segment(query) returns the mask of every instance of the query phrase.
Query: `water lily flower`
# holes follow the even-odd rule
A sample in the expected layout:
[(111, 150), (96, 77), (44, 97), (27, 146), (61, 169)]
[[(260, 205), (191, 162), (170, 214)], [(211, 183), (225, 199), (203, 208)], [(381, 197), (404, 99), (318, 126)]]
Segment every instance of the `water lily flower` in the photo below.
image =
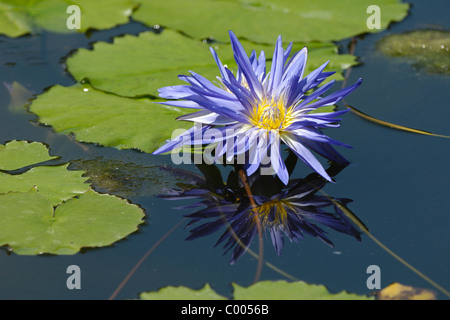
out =
[(257, 216), (260, 221), (263, 233), (269, 234), (276, 253), (280, 256), (286, 238), (293, 242), (298, 242), (303, 239), (305, 234), (318, 238), (330, 246), (334, 246), (321, 225), (345, 234), (350, 235), (361, 241), (360, 233), (335, 203), (337, 201), (344, 205), (348, 203), (350, 199), (334, 199), (317, 193), (327, 182), (318, 175), (313, 174), (304, 179), (292, 179), (287, 186), (277, 182), (273, 176), (263, 176), (256, 174), (249, 179), (256, 207), (253, 207), (235, 170), (229, 173), (226, 183), (217, 181), (220, 173), (209, 174), (204, 177), (194, 174), (184, 173), (184, 177), (189, 177), (193, 184), (184, 184), (180, 190), (173, 189), (160, 197), (171, 200), (195, 199), (200, 200), (185, 206), (176, 207), (185, 210), (196, 209), (195, 213), (185, 214), (191, 220), (186, 227), (192, 227), (187, 240), (191, 240), (206, 236), (225, 228), (216, 245), (223, 244), (225, 250), (225, 254), (232, 250), (230, 264), (235, 263), (238, 258), (242, 256), (257, 234)]
[[(270, 71), (266, 73), (266, 61), (264, 51), (257, 57), (255, 50), (249, 57), (232, 31), (229, 31), (231, 43), (238, 69), (234, 75), (220, 60), (216, 52), (210, 49), (220, 71), (219, 84), (215, 84), (191, 70), (189, 76), (178, 76), (189, 85), (180, 85), (161, 88), (159, 92), (161, 97), (167, 99), (178, 99), (162, 102), (168, 105), (201, 110), (178, 118), (179, 119), (201, 124), (201, 135), (194, 135), (195, 127), (173, 139), (154, 152), (154, 154), (164, 153), (186, 145), (200, 145), (216, 143), (215, 156), (216, 160), (226, 154), (227, 158), (244, 154), (248, 160), (245, 165), (247, 175), (251, 175), (264, 163), (269, 163), (282, 182), (288, 184), (289, 175), (281, 154), (280, 146), (283, 142), (304, 162), (328, 181), (333, 181), (311, 150), (332, 161), (341, 164), (349, 162), (335, 150), (332, 145), (351, 147), (325, 135), (320, 129), (339, 126), (339, 116), (348, 111), (310, 113), (320, 107), (334, 105), (358, 87), (362, 83), (362, 78), (354, 84), (323, 97), (322, 95), (334, 85), (334, 80), (319, 86), (326, 79), (335, 72), (324, 72), (327, 62), (304, 77), (307, 58), (307, 47), (301, 50), (288, 59), (292, 48), (292, 43), (283, 50), (281, 36), (277, 38)], [(212, 137), (203, 135), (212, 127), (221, 134)]]

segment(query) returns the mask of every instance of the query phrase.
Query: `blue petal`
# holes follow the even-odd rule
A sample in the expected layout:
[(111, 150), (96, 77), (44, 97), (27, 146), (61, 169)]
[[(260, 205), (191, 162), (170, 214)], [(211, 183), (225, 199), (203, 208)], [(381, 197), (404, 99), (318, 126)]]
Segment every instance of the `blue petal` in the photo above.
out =
[(210, 50), (215, 60), (217, 65), (218, 65), (222, 78), (226, 80), (229, 80), (227, 75), (225, 71), (225, 68), (221, 62), (217, 54), (214, 49), (210, 47)]
[(298, 141), (298, 138), (292, 134), (286, 133), (281, 135), (281, 139), (293, 150), (296, 155), (323, 177), (328, 181), (332, 182), (332, 180), (325, 170), (322, 165), (315, 157), (302, 143)]
[(279, 36), (276, 43), (273, 55), (271, 68), (269, 82), (268, 81), (267, 91), (269, 95), (276, 91), (281, 81), (283, 75), (284, 59), (284, 51), (282, 47), (282, 41), (281, 36)]
[(338, 102), (350, 93), (361, 85), (362, 81), (361, 77), (356, 83), (343, 89), (341, 89), (333, 93), (328, 96), (308, 105), (308, 108), (319, 108), (317, 107), (332, 105)]
[(330, 160), (339, 164), (344, 165), (349, 164), (349, 161), (346, 159), (339, 153), (330, 145), (328, 143), (316, 142), (316, 141), (300, 139), (304, 145), (316, 152), (322, 156)]
[(177, 120), (197, 122), (200, 123), (212, 125), (227, 125), (236, 123), (236, 121), (225, 116), (206, 110), (202, 110), (197, 112), (181, 116), (178, 117)]
[(271, 151), (270, 156), (271, 164), (277, 175), (284, 184), (287, 185), (289, 181), (289, 174), (280, 153), (280, 137), (278, 133), (272, 133), (270, 134), (271, 142)]
[(232, 31), (229, 31), (230, 38), (232, 47), (234, 54), (235, 60), (246, 79), (249, 87), (252, 92), (256, 93), (256, 96), (261, 96), (263, 91), (261, 83), (258, 80), (253, 70), (245, 51), (240, 43), (237, 38)]
[(287, 97), (287, 105), (294, 105), (304, 94), (306, 92), (313, 86), (316, 80), (320, 75), (323, 70), (327, 65), (330, 62), (328, 61), (322, 65), (318, 68), (307, 75), (307, 76), (300, 80), (300, 82), (292, 89), (289, 97)]

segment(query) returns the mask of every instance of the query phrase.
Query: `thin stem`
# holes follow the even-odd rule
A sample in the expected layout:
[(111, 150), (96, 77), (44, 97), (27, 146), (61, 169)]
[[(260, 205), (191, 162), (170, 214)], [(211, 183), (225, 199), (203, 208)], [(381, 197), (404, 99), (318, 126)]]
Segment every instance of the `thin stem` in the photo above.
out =
[(255, 274), (254, 283), (258, 282), (260, 278), (262, 270), (263, 262), (263, 252), (264, 254), (263, 243), (262, 230), (261, 223), (257, 209), (257, 206), (254, 200), (248, 181), (246, 175), (241, 168), (238, 173), (239, 173), (241, 179), (252, 207), (254, 215), (256, 220), (258, 236), (259, 252), (257, 269)]
[[(371, 122), (384, 126), (395, 129), (409, 132), (437, 137), (444, 138), (450, 138), (450, 136), (432, 133), (428, 131), (421, 130), (407, 127), (400, 125), (395, 124), (382, 120), (378, 119), (367, 114), (345, 103), (345, 98), (341, 101), (344, 103), (345, 107), (351, 110), (351, 112), (360, 117)], [(351, 40), (349, 48), (349, 54), (354, 55), (356, 44), (356, 39), (354, 36)], [(346, 85), (348, 80), (352, 69), (350, 66), (346, 71), (342, 85), (343, 89)]]
[(147, 252), (138, 262), (123, 280), (109, 298), (108, 300), (114, 300), (117, 295), (122, 289), (136, 271), (144, 261), (160, 244), (186, 220), (186, 218), (184, 218), (177, 223), (152, 246)]
[[(259, 259), (259, 256), (249, 248), (243, 244), (239, 237), (237, 235), (232, 228), (230, 224), (225, 215), (221, 211), (221, 216), (224, 221), (226, 225), (228, 230), (237, 243), (239, 245), (243, 248), (251, 255), (256, 259)], [(280, 269), (272, 264), (268, 262), (265, 262), (265, 265), (269, 268), (273, 270), (283, 276), (291, 280), (296, 281), (300, 281), (297, 278)]]
[(450, 298), (450, 293), (445, 289), (416, 268), (411, 265), (398, 255), (391, 250), (373, 235), (371, 233), (361, 220), (349, 209), (342, 204), (338, 201), (329, 196), (326, 192), (318, 188), (311, 182), (308, 183), (311, 185), (331, 201), (335, 205), (363, 232), (373, 241), (380, 247), (390, 255), (405, 266), (427, 282), (445, 295)]

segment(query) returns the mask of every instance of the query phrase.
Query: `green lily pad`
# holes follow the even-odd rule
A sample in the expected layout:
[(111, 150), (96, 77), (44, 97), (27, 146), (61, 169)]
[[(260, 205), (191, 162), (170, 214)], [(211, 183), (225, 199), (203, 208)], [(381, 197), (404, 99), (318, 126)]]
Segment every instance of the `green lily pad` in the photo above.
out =
[[(374, 300), (373, 297), (344, 292), (333, 294), (329, 292), (325, 286), (321, 285), (314, 285), (301, 281), (291, 282), (281, 281), (262, 281), (247, 287), (242, 287), (234, 283), (232, 284), (233, 288), (233, 300)], [(215, 300), (222, 300), (227, 298), (216, 294), (207, 283), (202, 289), (195, 290), (180, 286), (178, 287), (166, 287), (161, 289), (156, 292), (144, 292), (140, 294), (140, 299), (145, 300), (204, 300), (208, 299)]]
[(367, 32), (377, 32), (379, 29), (368, 29), (366, 20), (372, 15), (367, 13), (367, 8), (371, 5), (379, 6), (381, 14), (380, 25), (381, 29), (386, 28), (391, 21), (400, 21), (407, 15), (408, 5), (398, 0), (348, 0), (344, 1), (326, 0), (304, 1), (280, 0), (224, 0), (220, 1), (210, 0), (141, 0), (142, 3), (133, 15), (133, 19), (143, 22), (150, 26), (158, 25), (180, 31), (195, 38), (200, 39), (212, 38), (219, 41), (228, 41), (228, 30), (233, 30), (238, 37), (261, 43), (272, 43), (280, 33), (286, 41), (308, 42), (313, 41), (332, 41), (339, 40)]
[[(113, 43), (99, 42), (95, 44), (93, 50), (81, 49), (66, 61), (70, 72), (79, 81), (88, 78), (91, 85), (98, 89), (124, 96), (134, 96), (158, 95), (158, 89), (162, 87), (185, 83), (178, 79), (179, 74), (188, 74), (191, 70), (213, 81), (220, 73), (208, 47), (212, 46), (217, 52), (222, 62), (232, 70), (237, 68), (233, 56), (231, 45), (215, 43), (210, 45), (197, 40), (191, 39), (171, 30), (165, 30), (159, 34), (152, 32), (145, 32), (136, 36), (128, 35), (116, 38)], [(308, 59), (306, 72), (310, 72), (330, 59), (326, 71), (336, 71), (335, 79), (342, 79), (341, 71), (357, 64), (356, 57), (349, 55), (338, 55), (337, 47), (331, 43), (309, 43), (308, 48)], [(247, 52), (264, 50), (267, 60), (271, 59), (273, 53), (276, 36), (270, 39), (271, 45), (256, 44), (243, 40), (242, 43)], [(296, 52), (306, 45), (303, 43), (297, 43), (291, 52)]]
[(341, 292), (334, 294), (330, 293), (324, 285), (315, 285), (300, 281), (295, 282), (279, 281), (262, 281), (245, 288), (233, 283), (234, 293), (234, 299), (237, 300), (372, 300), (375, 298), (345, 292)]
[(226, 298), (218, 294), (213, 290), (211, 288), (208, 283), (202, 289), (196, 290), (181, 286), (177, 287), (165, 287), (156, 292), (144, 292), (140, 294), (140, 299), (143, 300), (226, 300)]
[(379, 51), (386, 55), (393, 57), (400, 57), (413, 62), (413, 67), (431, 73), (446, 74), (450, 74), (450, 31), (446, 30), (417, 30), (407, 32), (400, 34), (395, 34), (389, 35), (379, 41), (376, 46)]
[[(75, 31), (84, 32), (89, 29), (106, 29), (111, 28), (117, 25), (127, 23), (136, 4), (133, 0), (98, 0), (94, 1), (84, 0), (73, 0), (69, 1), (61, 0), (0, 0), (0, 34), (4, 34), (11, 37), (18, 37), (30, 33), (39, 33), (43, 29), (54, 32), (62, 33), (75, 32)], [(67, 28), (67, 21), (72, 13), (67, 13), (67, 8), (71, 5), (77, 5), (80, 9), (80, 30)]]
[(102, 247), (110, 245), (137, 230), (137, 226), (143, 222), (143, 211), (138, 206), (130, 204), (125, 200), (109, 195), (101, 195), (91, 190), (54, 208), (48, 199), (34, 188), (28, 192), (9, 193), (0, 195), (0, 218), (2, 222), (0, 226), (0, 245), (8, 245), (11, 250), (18, 254), (25, 255), (34, 255), (43, 253), (68, 255), (77, 253), (83, 247)]
[(34, 142), (20, 141), (13, 140), (5, 145), (0, 145), (0, 170), (16, 170), (28, 166), (58, 158), (57, 156), (50, 156), (47, 147), (43, 144), (38, 142)]
[(30, 110), (40, 116), (40, 122), (50, 125), (58, 132), (67, 134), (74, 133), (77, 140), (83, 142), (97, 143), (107, 147), (112, 147), (120, 149), (130, 149), (135, 148), (147, 152), (152, 152), (171, 136), (174, 130), (180, 128), (188, 129), (192, 124), (173, 120), (178, 116), (193, 111), (156, 104), (150, 99), (131, 99), (105, 93), (86, 86), (74, 86), (70, 87), (54, 86), (31, 103)]
[(12, 175), (0, 172), (0, 194), (11, 192), (26, 192), (35, 186), (37, 186), (41, 194), (45, 195), (52, 204), (54, 206), (75, 196), (84, 193), (90, 189), (89, 184), (86, 184), (87, 177), (82, 177), (83, 171), (71, 171), (67, 170), (68, 164), (58, 166), (47, 166), (35, 167), (22, 174)]

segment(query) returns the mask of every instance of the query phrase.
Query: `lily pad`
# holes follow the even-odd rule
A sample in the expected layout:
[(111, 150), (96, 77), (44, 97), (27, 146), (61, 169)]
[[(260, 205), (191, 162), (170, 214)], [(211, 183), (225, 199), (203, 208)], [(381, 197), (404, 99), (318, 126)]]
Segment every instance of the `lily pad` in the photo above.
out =
[(40, 122), (50, 125), (58, 132), (67, 134), (73, 133), (78, 141), (84, 142), (97, 143), (107, 147), (113, 147), (119, 149), (131, 149), (135, 148), (147, 152), (152, 152), (163, 143), (166, 139), (170, 138), (172, 133), (175, 129), (182, 128), (186, 129), (192, 126), (191, 124), (173, 120), (178, 116), (193, 111), (157, 104), (149, 99), (131, 99), (105, 93), (86, 86), (79, 86), (65, 87), (57, 85), (38, 97), (32, 103), (29, 109), (40, 117)]
[[(329, 292), (325, 286), (321, 285), (314, 285), (301, 281), (293, 282), (289, 282), (281, 281), (262, 281), (247, 287), (242, 287), (234, 283), (232, 285), (234, 290), (233, 295), (233, 300), (374, 300), (373, 297), (344, 292), (333, 294)], [(179, 300), (209, 299), (220, 300), (225, 298), (219, 295), (212, 290), (208, 284), (199, 290), (194, 290), (184, 287), (165, 287), (156, 292), (145, 292), (140, 294), (140, 298), (144, 300), (152, 300), (181, 299)]]
[(83, 183), (89, 178), (85, 177), (82, 177), (83, 171), (71, 171), (67, 170), (68, 164), (58, 166), (47, 166), (35, 167), (22, 174), (12, 175), (0, 172), (0, 194), (11, 192), (26, 192), (35, 186), (37, 186), (41, 194), (45, 195), (52, 204), (54, 206), (77, 195), (84, 193), (90, 189), (89, 184)]
[(77, 253), (83, 247), (101, 247), (110, 245), (137, 230), (137, 226), (143, 222), (143, 211), (138, 206), (130, 204), (125, 200), (109, 195), (101, 195), (91, 190), (60, 205), (55, 209), (50, 201), (34, 188), (28, 192), (16, 192), (0, 195), (0, 218), (2, 222), (0, 226), (0, 245), (8, 245), (15, 253), (25, 255), (34, 255), (43, 253), (68, 255)]
[(0, 170), (16, 170), (28, 166), (58, 158), (57, 156), (50, 156), (47, 147), (43, 144), (38, 142), (34, 142), (20, 141), (13, 140), (5, 145), (0, 145)]
[(409, 5), (398, 0), (348, 0), (344, 1), (326, 0), (304, 1), (280, 0), (224, 0), (220, 1), (210, 0), (141, 0), (142, 3), (133, 15), (133, 19), (143, 22), (150, 26), (158, 25), (180, 31), (192, 37), (199, 39), (211, 38), (220, 41), (228, 41), (228, 30), (233, 30), (238, 37), (261, 43), (272, 43), (280, 33), (286, 41), (308, 42), (313, 41), (332, 41), (339, 40), (367, 32), (376, 32), (381, 30), (367, 28), (367, 19), (372, 15), (367, 13), (367, 8), (372, 5), (379, 6), (381, 14), (380, 29), (386, 28), (391, 21), (400, 21), (406, 16)]
[[(233, 56), (233, 52), (230, 44), (221, 44), (217, 43), (209, 44), (189, 38), (171, 30), (165, 30), (159, 34), (152, 32), (145, 32), (136, 36), (128, 35), (114, 39), (114, 43), (99, 42), (95, 44), (93, 50), (81, 49), (66, 61), (70, 72), (79, 81), (88, 78), (91, 85), (98, 89), (124, 96), (138, 96), (149, 95), (158, 96), (158, 88), (185, 83), (178, 79), (178, 75), (193, 71), (211, 80), (215, 80), (220, 73), (209, 49), (210, 45), (217, 51), (221, 61), (232, 70), (237, 68)], [(338, 48), (333, 43), (309, 43), (308, 48), (307, 72), (314, 70), (325, 62), (331, 60), (326, 71), (337, 71), (335, 79), (342, 79), (341, 71), (357, 64), (356, 57), (349, 55), (337, 55)], [(242, 43), (248, 54), (253, 50), (257, 52), (264, 50), (267, 60), (271, 60), (277, 35), (269, 40), (271, 45), (256, 44), (243, 40)], [(296, 52), (305, 46), (305, 43), (297, 43), (291, 52)], [(289, 43), (285, 40), (285, 46)]]
[[(95, 1), (83, 0), (73, 0), (69, 1), (59, 0), (0, 0), (0, 34), (4, 34), (11, 37), (18, 37), (30, 33), (40, 33), (43, 29), (54, 32), (65, 33), (77, 31), (84, 32), (89, 29), (106, 29), (111, 28), (117, 25), (127, 23), (136, 4), (133, 0), (99, 0)], [(67, 8), (71, 5), (77, 5), (80, 9), (80, 30), (67, 28), (67, 20), (72, 13), (67, 13)]]
[(450, 74), (450, 31), (446, 30), (417, 30), (407, 32), (400, 34), (396, 34), (388, 35), (377, 43), (377, 49), (384, 54), (393, 57), (402, 57), (407, 60), (413, 62), (413, 67), (431, 73), (446, 74)]
[(330, 293), (324, 285), (315, 285), (300, 281), (295, 282), (279, 281), (262, 281), (248, 287), (242, 287), (233, 283), (234, 293), (234, 299), (237, 300), (373, 300), (373, 297), (364, 296), (346, 292), (341, 292), (334, 294)]
[(177, 287), (165, 287), (156, 292), (144, 292), (140, 294), (140, 299), (143, 300), (226, 300), (226, 298), (218, 294), (207, 284), (203, 288), (196, 290), (181, 286)]

